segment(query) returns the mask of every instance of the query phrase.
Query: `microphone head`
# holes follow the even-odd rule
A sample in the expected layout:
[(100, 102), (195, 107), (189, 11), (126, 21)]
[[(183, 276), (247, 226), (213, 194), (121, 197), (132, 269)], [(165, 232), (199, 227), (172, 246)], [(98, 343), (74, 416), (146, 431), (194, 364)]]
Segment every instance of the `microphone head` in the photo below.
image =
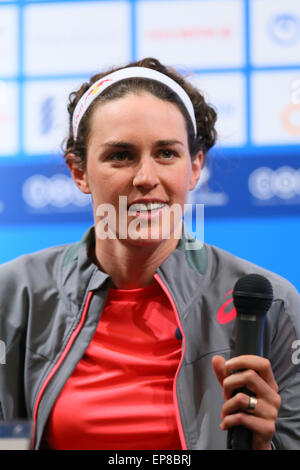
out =
[(248, 274), (238, 280), (234, 286), (233, 295), (233, 302), (238, 314), (240, 313), (253, 314), (259, 315), (267, 313), (271, 306), (273, 299), (273, 291), (271, 283), (264, 276), (257, 274)]

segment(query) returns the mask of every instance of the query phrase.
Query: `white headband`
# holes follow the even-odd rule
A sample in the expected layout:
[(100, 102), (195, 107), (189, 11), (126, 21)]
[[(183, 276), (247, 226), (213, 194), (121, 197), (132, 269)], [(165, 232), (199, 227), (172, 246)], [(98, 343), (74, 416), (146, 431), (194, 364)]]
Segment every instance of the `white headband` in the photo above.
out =
[(146, 78), (155, 80), (164, 84), (174, 91), (179, 96), (186, 108), (192, 121), (196, 137), (197, 133), (197, 128), (193, 105), (188, 95), (180, 85), (168, 76), (150, 68), (140, 67), (129, 67), (117, 71), (105, 76), (96, 82), (86, 91), (77, 104), (74, 111), (72, 120), (73, 128), (73, 137), (75, 141), (77, 137), (77, 133), (80, 121), (87, 109), (97, 96), (110, 86), (119, 81), (129, 78)]

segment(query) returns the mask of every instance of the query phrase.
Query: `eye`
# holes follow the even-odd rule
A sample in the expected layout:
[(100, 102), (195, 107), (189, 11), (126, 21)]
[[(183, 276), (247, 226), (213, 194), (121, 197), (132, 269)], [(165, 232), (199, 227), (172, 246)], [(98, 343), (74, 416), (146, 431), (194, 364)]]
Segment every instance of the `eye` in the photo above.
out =
[(115, 162), (123, 162), (128, 160), (131, 159), (131, 155), (130, 152), (126, 151), (118, 151), (113, 153), (108, 156), (108, 160)]
[(171, 159), (177, 157), (177, 154), (174, 150), (170, 149), (161, 149), (159, 152), (159, 157), (163, 158), (164, 159)]

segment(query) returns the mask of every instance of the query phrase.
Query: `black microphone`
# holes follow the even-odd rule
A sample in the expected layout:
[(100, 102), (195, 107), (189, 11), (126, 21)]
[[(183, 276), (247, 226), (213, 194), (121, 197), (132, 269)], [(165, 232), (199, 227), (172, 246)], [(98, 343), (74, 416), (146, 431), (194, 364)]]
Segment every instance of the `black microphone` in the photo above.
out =
[[(236, 283), (233, 292), (233, 302), (237, 312), (235, 327), (235, 345), (234, 356), (247, 355), (262, 355), (262, 346), (264, 326), (267, 314), (272, 304), (273, 298), (273, 291), (271, 283), (264, 276), (256, 274), (249, 274), (239, 279)], [(247, 450), (252, 449), (252, 432), (248, 429), (242, 426), (237, 426), (229, 429), (227, 439), (227, 448), (234, 450)], [(235, 393), (242, 392), (250, 396), (254, 394), (245, 388), (235, 390)]]

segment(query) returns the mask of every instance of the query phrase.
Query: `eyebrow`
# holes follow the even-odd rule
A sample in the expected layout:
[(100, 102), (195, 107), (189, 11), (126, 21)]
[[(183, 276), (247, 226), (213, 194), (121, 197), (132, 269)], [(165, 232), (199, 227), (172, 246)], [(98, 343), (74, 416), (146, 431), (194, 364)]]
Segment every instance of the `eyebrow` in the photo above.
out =
[(160, 140), (155, 143), (156, 146), (169, 146), (178, 144), (182, 146), (184, 146), (184, 144), (180, 141), (174, 139), (172, 140)]
[[(109, 141), (104, 144), (104, 147), (116, 147), (120, 148), (131, 149), (135, 147), (135, 145), (129, 142), (121, 141)], [(160, 140), (155, 142), (155, 147), (169, 146), (177, 144), (178, 145), (184, 146), (184, 144), (180, 141), (173, 139), (169, 140)]]
[(126, 148), (130, 148), (134, 147), (134, 145), (128, 142), (122, 141), (109, 141), (102, 145), (105, 147), (117, 147)]

